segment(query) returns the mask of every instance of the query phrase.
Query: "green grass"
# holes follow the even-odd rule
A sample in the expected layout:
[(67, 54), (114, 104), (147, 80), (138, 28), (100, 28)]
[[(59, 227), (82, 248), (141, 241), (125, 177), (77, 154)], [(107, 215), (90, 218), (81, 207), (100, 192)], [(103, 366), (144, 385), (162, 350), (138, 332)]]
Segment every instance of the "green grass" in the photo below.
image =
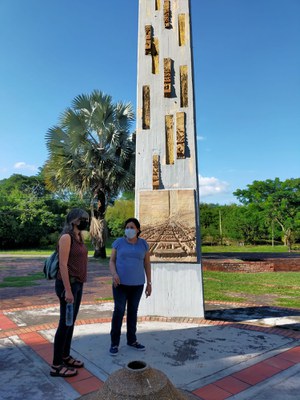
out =
[(224, 301), (245, 302), (243, 303), (251, 302), (255, 303), (255, 300), (263, 297), (267, 300), (269, 305), (289, 307), (296, 308), (300, 308), (300, 273), (296, 272), (285, 272), (281, 273), (277, 272), (263, 273), (236, 273), (226, 272), (204, 271), (203, 275), (204, 293), (205, 300), (210, 301)]
[(28, 287), (37, 285), (36, 280), (44, 279), (44, 274), (42, 273), (37, 273), (25, 276), (11, 277), (5, 277), (1, 283), (0, 284), (0, 288), (13, 287)]
[(112, 301), (113, 299), (113, 297), (105, 297), (103, 298), (97, 298), (94, 300), (99, 301)]

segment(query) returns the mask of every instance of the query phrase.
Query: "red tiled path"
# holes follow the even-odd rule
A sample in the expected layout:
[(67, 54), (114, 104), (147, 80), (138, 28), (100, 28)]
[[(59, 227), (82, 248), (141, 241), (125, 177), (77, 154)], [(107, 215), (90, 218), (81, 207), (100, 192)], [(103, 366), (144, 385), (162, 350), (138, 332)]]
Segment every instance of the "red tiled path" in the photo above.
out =
[[(97, 390), (103, 386), (103, 382), (92, 374), (85, 368), (80, 368), (77, 375), (73, 377), (67, 378), (63, 378), (81, 395), (87, 394)], [(51, 343), (37, 332), (31, 332), (29, 333), (22, 333), (18, 336), (23, 342), (33, 350), (50, 365), (52, 363), (53, 351), (53, 344)]]
[(237, 394), (248, 388), (265, 380), (291, 367), (300, 362), (300, 346), (297, 346), (289, 350), (285, 351), (274, 357), (269, 358), (250, 367), (243, 369), (242, 370), (222, 379), (193, 391), (193, 394), (204, 400), (223, 400), (229, 398), (233, 395)]
[[(296, 346), (277, 355), (255, 364), (195, 390), (192, 393), (201, 400), (222, 400), (227, 399), (291, 367), (300, 362), (300, 346)], [(41, 330), (56, 328), (56, 324), (48, 324), (26, 327), (19, 327), (13, 322), (2, 312), (0, 312), (0, 338), (18, 335), (20, 339), (50, 365), (52, 361), (53, 345), (38, 332)], [(252, 325), (240, 324), (236, 324), (219, 321), (211, 321), (202, 319), (184, 318), (166, 318), (144, 317), (139, 319), (145, 321), (157, 320), (162, 321), (190, 322), (211, 325), (229, 325), (238, 329), (245, 329), (263, 331), (269, 333), (300, 339), (300, 333), (277, 328), (257, 327)], [(81, 396), (95, 391), (102, 387), (104, 382), (96, 377), (86, 369), (84, 368), (78, 370), (78, 375), (65, 379)], [(100, 319), (80, 320), (75, 323), (78, 325), (108, 322), (111, 318), (98, 318)]]

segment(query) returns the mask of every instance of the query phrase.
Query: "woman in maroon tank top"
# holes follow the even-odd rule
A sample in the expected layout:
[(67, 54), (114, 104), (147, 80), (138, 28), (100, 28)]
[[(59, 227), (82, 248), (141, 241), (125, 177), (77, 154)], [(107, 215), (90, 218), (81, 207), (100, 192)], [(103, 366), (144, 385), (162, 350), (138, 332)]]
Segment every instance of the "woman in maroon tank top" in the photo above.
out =
[[(77, 369), (84, 366), (83, 362), (74, 358), (70, 355), (71, 343), (73, 335), (74, 326), (81, 302), (83, 286), (87, 276), (87, 269), (88, 251), (83, 241), (81, 232), (88, 229), (89, 216), (86, 211), (79, 208), (74, 208), (67, 215), (64, 228), (60, 237), (58, 245), (59, 255), (59, 269), (55, 285), (55, 290), (60, 302), (60, 316), (59, 323), (54, 340), (54, 350), (53, 361), (50, 372), (50, 376), (69, 377), (77, 375)], [(73, 304), (73, 318), (70, 325), (66, 325), (66, 311), (68, 302)]]

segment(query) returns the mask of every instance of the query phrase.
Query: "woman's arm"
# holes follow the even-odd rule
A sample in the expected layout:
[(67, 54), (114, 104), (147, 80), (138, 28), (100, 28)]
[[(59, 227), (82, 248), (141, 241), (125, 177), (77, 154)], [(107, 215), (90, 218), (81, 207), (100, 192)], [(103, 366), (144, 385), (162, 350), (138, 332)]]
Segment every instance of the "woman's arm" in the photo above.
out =
[(120, 284), (120, 279), (117, 273), (116, 268), (116, 249), (112, 248), (111, 257), (110, 256), (109, 267), (110, 271), (112, 275), (113, 281), (114, 288)]
[(145, 291), (146, 297), (150, 296), (152, 292), (151, 272), (150, 253), (148, 250), (145, 255), (144, 264), (145, 272), (147, 281), (146, 285), (146, 289)]
[(63, 235), (62, 235), (59, 241), (59, 266), (60, 272), (64, 286), (65, 290), (65, 298), (66, 302), (72, 303), (74, 302), (74, 298), (71, 289), (69, 274), (68, 269), (68, 262), (71, 245), (71, 237), (69, 234), (65, 234)]

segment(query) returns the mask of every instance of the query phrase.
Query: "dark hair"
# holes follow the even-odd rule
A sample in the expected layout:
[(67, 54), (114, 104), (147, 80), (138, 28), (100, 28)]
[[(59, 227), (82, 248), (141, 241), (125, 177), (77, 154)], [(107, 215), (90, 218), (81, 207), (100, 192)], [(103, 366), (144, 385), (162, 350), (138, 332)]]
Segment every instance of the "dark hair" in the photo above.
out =
[(62, 234), (67, 233), (71, 233), (73, 230), (73, 222), (80, 218), (89, 219), (89, 214), (84, 210), (80, 208), (75, 208), (71, 210), (70, 211), (66, 217), (64, 227), (62, 233)]
[(125, 221), (124, 228), (126, 228), (126, 225), (130, 222), (134, 223), (134, 224), (139, 231), (137, 234), (137, 236), (139, 236), (141, 232), (140, 228), (140, 224), (138, 220), (135, 218), (129, 218)]

